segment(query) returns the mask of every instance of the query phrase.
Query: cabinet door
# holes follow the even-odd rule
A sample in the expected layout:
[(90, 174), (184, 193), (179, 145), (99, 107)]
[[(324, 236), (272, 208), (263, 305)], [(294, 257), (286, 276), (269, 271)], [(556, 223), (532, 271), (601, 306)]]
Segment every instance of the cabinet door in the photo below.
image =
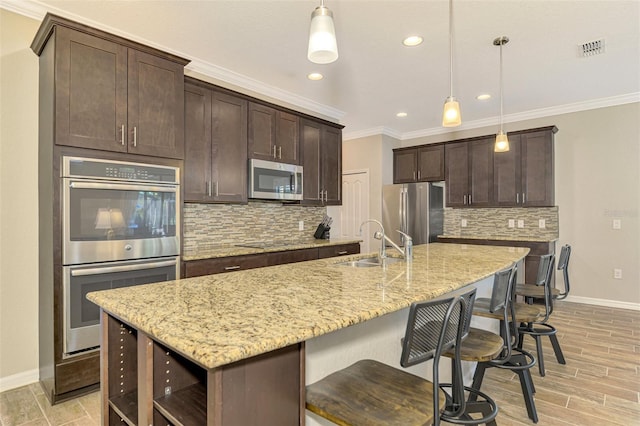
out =
[(518, 206), (521, 202), (521, 165), (520, 142), (520, 135), (508, 135), (510, 149), (506, 152), (500, 152), (494, 153), (494, 204), (500, 206)]
[(321, 124), (307, 120), (301, 120), (301, 143), (303, 171), (303, 197), (302, 204), (314, 205), (318, 205), (322, 204), (321, 193), (321, 183), (320, 179), (321, 175), (321, 167), (320, 169), (321, 155), (320, 151), (321, 143), (321, 134), (322, 128)]
[(184, 66), (134, 49), (128, 49), (128, 152), (133, 153), (161, 157), (182, 159), (184, 155)]
[(432, 181), (440, 181), (444, 180), (444, 145), (437, 145), (422, 147), (417, 149), (417, 181), (429, 182)]
[(493, 170), (494, 138), (486, 138), (488, 139), (469, 141), (469, 175), (470, 183), (467, 204), (473, 207), (486, 207), (492, 205), (493, 201)]
[(211, 90), (186, 83), (185, 88), (185, 144), (184, 175), (183, 184), (185, 201), (202, 202), (210, 201), (210, 190), (212, 161), (211, 144)]
[(416, 174), (418, 159), (418, 154), (416, 149), (411, 149), (407, 150), (393, 150), (393, 182), (397, 184), (400, 183), (407, 183), (416, 182)]
[(522, 191), (525, 206), (554, 206), (554, 177), (553, 132), (549, 130), (529, 133), (524, 133), (520, 135), (521, 143)]
[(127, 118), (127, 48), (105, 40), (59, 26), (56, 28), (55, 97), (55, 144), (120, 152), (126, 152)]
[(325, 192), (325, 205), (341, 205), (341, 198), (342, 166), (341, 162), (342, 156), (342, 139), (341, 130), (328, 126), (323, 126), (321, 145), (322, 158), (321, 165), (321, 176), (323, 184), (322, 187)]
[(276, 110), (263, 105), (250, 102), (249, 105), (248, 130), (248, 152), (249, 158), (254, 158), (274, 161), (276, 158), (276, 153), (274, 153), (276, 134)]
[(248, 102), (235, 96), (213, 92), (212, 99), (212, 190), (215, 201), (226, 202), (247, 202), (247, 118)]
[(459, 207), (466, 206), (469, 192), (469, 171), (468, 148), (467, 142), (462, 142), (458, 143), (445, 144), (445, 168), (446, 190), (447, 194), (446, 199), (447, 206), (452, 207)]
[(298, 116), (281, 111), (277, 111), (276, 132), (277, 160), (285, 163), (296, 164), (300, 164), (299, 145), (299, 121)]

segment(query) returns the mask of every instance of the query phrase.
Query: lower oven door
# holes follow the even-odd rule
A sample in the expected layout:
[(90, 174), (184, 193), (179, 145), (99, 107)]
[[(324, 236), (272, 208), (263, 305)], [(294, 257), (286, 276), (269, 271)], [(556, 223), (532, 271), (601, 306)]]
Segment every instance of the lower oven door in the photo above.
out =
[(175, 280), (179, 275), (179, 257), (168, 257), (134, 261), (114, 262), (76, 266), (63, 266), (64, 328), (64, 352), (67, 356), (97, 348), (100, 343), (100, 323), (99, 307), (85, 298), (86, 294), (90, 292), (157, 282)]

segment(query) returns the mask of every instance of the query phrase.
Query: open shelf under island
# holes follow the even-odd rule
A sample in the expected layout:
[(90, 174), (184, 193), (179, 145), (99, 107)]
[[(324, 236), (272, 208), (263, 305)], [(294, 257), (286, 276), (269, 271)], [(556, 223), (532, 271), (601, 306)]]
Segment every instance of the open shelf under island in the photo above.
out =
[(403, 314), (412, 302), (432, 299), (472, 284), (489, 282), (494, 273), (522, 260), (529, 253), (527, 248), (500, 247), (434, 243), (415, 247), (413, 261), (391, 263), (385, 267), (359, 268), (337, 265), (368, 255), (347, 256), (255, 269), (228, 274), (214, 275), (91, 293), (87, 297), (102, 308), (101, 386), (102, 392), (103, 424), (156, 425), (305, 425), (305, 384), (316, 380), (347, 358), (335, 352), (346, 348), (351, 356), (371, 357), (398, 364), (395, 347), (387, 351), (393, 355), (375, 355), (387, 344), (379, 342), (390, 340), (388, 346), (398, 346), (396, 332), (381, 337), (387, 327), (398, 329), (406, 319)]

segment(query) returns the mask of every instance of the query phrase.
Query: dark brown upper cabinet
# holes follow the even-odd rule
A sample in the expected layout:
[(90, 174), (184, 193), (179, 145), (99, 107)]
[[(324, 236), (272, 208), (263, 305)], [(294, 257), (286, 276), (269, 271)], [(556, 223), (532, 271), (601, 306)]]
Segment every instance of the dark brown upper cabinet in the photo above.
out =
[(416, 147), (397, 149), (393, 151), (394, 155), (394, 183), (428, 182), (433, 181), (440, 181), (444, 180), (444, 163), (444, 145), (441, 144)]
[(184, 198), (186, 202), (200, 202), (209, 203), (214, 202), (243, 203), (247, 201), (247, 123), (248, 101), (228, 93), (214, 90), (204, 83), (186, 82), (185, 87), (185, 105), (184, 109), (185, 125)]
[(340, 129), (318, 122), (306, 119), (301, 119), (300, 126), (303, 173), (303, 199), (302, 204), (311, 205), (341, 205), (342, 149), (342, 134)]
[(447, 196), (446, 203), (448, 207), (486, 207), (491, 205), (493, 201), (493, 140), (486, 138), (480, 138), (453, 143), (445, 144), (445, 175)]
[(495, 205), (502, 206), (553, 206), (555, 202), (554, 191), (554, 135), (557, 131), (556, 126), (543, 128), (509, 134), (510, 151), (503, 153), (494, 153), (494, 195)]
[(249, 158), (254, 158), (294, 164), (300, 164), (299, 147), (299, 122), (298, 116), (261, 104), (249, 102), (248, 145)]
[(32, 45), (32, 49), (39, 55), (41, 68), (49, 68), (49, 72), (42, 74), (40, 88), (51, 91), (53, 111), (46, 111), (55, 115), (54, 144), (168, 158), (182, 159), (184, 154), (184, 118), (183, 114), (184, 66), (188, 61), (52, 15), (47, 15)]

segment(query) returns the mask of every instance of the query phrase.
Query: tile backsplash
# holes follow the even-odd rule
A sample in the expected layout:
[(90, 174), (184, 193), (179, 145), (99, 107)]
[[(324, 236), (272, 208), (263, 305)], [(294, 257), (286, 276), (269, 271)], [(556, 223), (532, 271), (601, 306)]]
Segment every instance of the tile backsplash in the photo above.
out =
[[(303, 207), (299, 205), (270, 202), (250, 202), (246, 205), (222, 204), (199, 204), (185, 203), (183, 213), (184, 252), (197, 249), (200, 245), (229, 245), (243, 243), (278, 241), (304, 241), (312, 238), (317, 226), (322, 220), (323, 216), (326, 212), (326, 207)], [(304, 221), (304, 231), (299, 231), (299, 221)]]
[[(534, 208), (506, 208), (458, 209), (446, 208), (444, 212), (444, 235), (453, 236), (483, 238), (505, 238), (524, 239), (528, 238), (557, 239), (559, 234), (558, 207), (554, 207)], [(539, 223), (540, 219), (544, 220), (544, 228), (540, 228)], [(509, 227), (509, 220), (513, 220), (513, 227)], [(519, 220), (524, 227), (518, 228)], [(464, 220), (466, 227), (462, 226)]]

